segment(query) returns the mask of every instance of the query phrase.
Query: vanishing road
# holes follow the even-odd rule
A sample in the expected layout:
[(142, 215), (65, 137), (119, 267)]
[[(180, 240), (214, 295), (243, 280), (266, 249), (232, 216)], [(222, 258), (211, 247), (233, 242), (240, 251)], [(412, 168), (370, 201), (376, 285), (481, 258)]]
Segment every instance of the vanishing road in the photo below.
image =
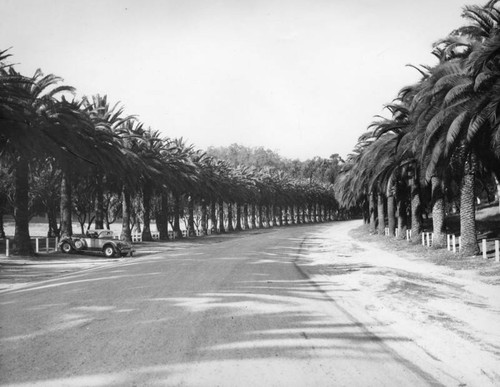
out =
[(336, 303), (332, 292), (324, 292), (322, 283), (313, 283), (296, 262), (319, 240), (318, 232), (336, 224), (320, 224), (261, 230), (154, 245), (153, 253), (5, 291), (0, 294), (0, 385), (133, 386), (369, 386), (440, 385), (422, 365), (403, 356), (412, 344), (410, 338), (375, 334), (369, 325)]

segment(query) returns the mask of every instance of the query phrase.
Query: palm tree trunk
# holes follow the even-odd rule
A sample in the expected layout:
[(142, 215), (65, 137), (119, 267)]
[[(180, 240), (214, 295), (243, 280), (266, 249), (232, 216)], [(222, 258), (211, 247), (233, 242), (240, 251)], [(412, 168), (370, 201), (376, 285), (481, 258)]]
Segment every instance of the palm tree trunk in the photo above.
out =
[(152, 190), (149, 182), (146, 182), (143, 187), (143, 205), (144, 213), (143, 220), (142, 241), (152, 241), (152, 238), (150, 224), (151, 199), (152, 194)]
[(57, 221), (57, 205), (51, 201), (51, 202), (47, 207), (48, 227), (48, 231), (47, 236), (50, 237), (59, 237), (59, 231)]
[(378, 196), (377, 208), (378, 226), (378, 234), (381, 235), (385, 235), (385, 218), (384, 199), (384, 195), (381, 193), (379, 193)]
[(176, 193), (174, 195), (174, 224), (173, 228), (174, 238), (180, 238), (182, 237), (182, 233), (180, 229), (180, 195)]
[(272, 227), (271, 210), (271, 206), (272, 205), (268, 204), (266, 206), (266, 219), (267, 227), (270, 228)]
[(252, 229), (255, 229), (256, 227), (256, 205), (257, 204), (253, 203), (251, 205), (251, 225)]
[(387, 187), (387, 214), (388, 220), (389, 236), (395, 236), (396, 221), (395, 216), (395, 201), (393, 180), (392, 177), (389, 180)]
[(188, 198), (188, 226), (187, 235), (190, 237), (195, 236), (194, 217), (194, 200), (192, 195), (191, 194)]
[(295, 209), (293, 203), (290, 207), (290, 216), (291, 224), (294, 225), (296, 224), (295, 217)]
[(436, 176), (431, 177), (432, 201), (433, 202), (432, 209), (433, 236), (432, 247), (435, 248), (441, 248), (445, 246), (446, 240), (446, 236), (444, 232), (445, 208), (444, 201), (444, 197), (442, 184), (442, 180)]
[(416, 243), (420, 243), (422, 228), (422, 212), (420, 194), (420, 187), (418, 183), (418, 177), (416, 176), (411, 179), (411, 238), (412, 242)]
[(362, 206), (362, 217), (363, 215), (364, 224), (369, 224), (370, 222), (370, 214), (369, 201), (367, 201), (365, 200)]
[(371, 234), (374, 234), (376, 230), (376, 226), (375, 205), (375, 197), (373, 192), (369, 192), (369, 212), (370, 216), (369, 225), (369, 230)]
[(260, 229), (264, 228), (263, 217), (263, 208), (262, 204), (259, 203), (258, 206), (258, 228)]
[(396, 206), (397, 217), (398, 229), (398, 239), (405, 239), (406, 237), (407, 223), (407, 209), (404, 201), (403, 199), (398, 197), (398, 198)]
[(281, 228), (283, 225), (283, 209), (281, 205), (277, 207), (279, 208), (278, 209), (277, 213), (278, 223)]
[(395, 236), (396, 221), (395, 214), (395, 198), (393, 194), (391, 194), (387, 199), (387, 206), (388, 220), (389, 236)]
[(216, 208), (216, 202), (217, 201), (213, 200), (211, 202), (210, 212), (211, 226), (211, 232), (214, 233), (216, 232), (217, 228)]
[(271, 206), (271, 210), (272, 214), (271, 215), (273, 227), (277, 227), (278, 225), (277, 219), (278, 213), (276, 204), (274, 204)]
[(471, 154), (466, 161), (464, 167), (464, 176), (463, 176), (460, 188), (460, 226), (462, 246), (461, 254), (465, 256), (475, 255), (479, 253), (477, 241), (475, 218), (475, 191), (474, 193), (475, 181), (476, 158), (475, 154)]
[(103, 178), (101, 174), (97, 172), (96, 177), (96, 191), (95, 214), (95, 229), (104, 229), (104, 208), (103, 185)]
[(207, 204), (205, 200), (203, 198), (201, 201), (201, 229), (202, 235), (207, 235), (208, 233), (208, 215)]
[(494, 174), (495, 184), (496, 182), (497, 195), (499, 210), (500, 212), (500, 183), (497, 176), (495, 175)]
[(61, 181), (61, 222), (60, 231), (61, 237), (65, 237), (73, 235), (72, 228), (72, 213), (71, 209), (72, 203), (72, 196), (71, 183), (69, 177), (67, 173), (63, 171)]
[(4, 212), (2, 207), (0, 207), (0, 239), (5, 239), (6, 237), (4, 226), (4, 219), (3, 221)]
[(249, 229), (250, 228), (249, 221), (249, 217), (248, 204), (244, 204), (243, 209), (243, 226), (245, 229)]
[(236, 203), (236, 231), (242, 231), (242, 224), (241, 219), (242, 215), (241, 206), (239, 203)]
[(228, 212), (228, 232), (232, 232), (234, 231), (233, 222), (233, 207), (232, 202), (228, 202), (227, 204)]
[(302, 210), (302, 223), (305, 224), (306, 222), (306, 218), (307, 214), (306, 213), (306, 204), (302, 204), (301, 208)]
[(225, 233), (224, 220), (224, 204), (223, 199), (220, 199), (219, 202), (219, 232), (221, 233)]
[(286, 226), (290, 225), (289, 224), (289, 206), (287, 205), (284, 206), (283, 217), (283, 224)]
[(24, 156), (20, 156), (17, 160), (15, 171), (15, 191), (14, 206), (15, 230), (13, 252), (20, 255), (34, 255), (34, 251), (31, 245), (29, 230), (29, 166), (28, 161)]
[(161, 195), (160, 200), (161, 201), (160, 208), (156, 216), (157, 228), (160, 234), (160, 240), (169, 240), (168, 233), (168, 193), (162, 191)]
[(122, 228), (120, 236), (121, 240), (130, 242), (132, 241), (131, 234), (130, 220), (131, 218), (131, 200), (130, 193), (125, 185), (123, 185), (122, 190)]

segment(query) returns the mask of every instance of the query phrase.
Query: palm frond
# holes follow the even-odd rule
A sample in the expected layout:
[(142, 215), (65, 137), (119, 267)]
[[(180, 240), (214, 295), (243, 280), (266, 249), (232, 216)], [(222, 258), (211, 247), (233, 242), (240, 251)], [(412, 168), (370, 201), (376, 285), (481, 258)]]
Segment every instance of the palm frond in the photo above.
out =
[(445, 158), (450, 154), (450, 150), (454, 148), (457, 141), (461, 134), (468, 124), (470, 120), (469, 111), (465, 110), (458, 115), (453, 121), (447, 131), (444, 147), (443, 155)]

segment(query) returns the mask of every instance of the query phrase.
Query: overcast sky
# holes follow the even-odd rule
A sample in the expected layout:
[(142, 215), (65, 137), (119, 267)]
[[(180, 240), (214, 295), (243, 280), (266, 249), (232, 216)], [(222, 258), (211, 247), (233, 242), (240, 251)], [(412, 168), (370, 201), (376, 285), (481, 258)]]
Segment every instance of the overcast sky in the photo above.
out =
[(460, 0), (283, 0), (279, 1), (241, 0), (0, 0), (0, 34), (2, 49), (9, 47), (18, 71), (30, 76), (37, 68), (62, 77), (66, 84), (76, 87), (79, 95), (106, 94), (114, 102), (122, 101), (127, 114), (136, 114), (145, 125), (160, 130), (170, 137), (183, 137), (198, 148), (236, 143), (249, 146), (264, 146), (290, 158), (328, 157), (335, 152), (345, 156), (353, 148), (359, 136), (403, 86), (416, 82), (420, 75), (405, 64), (433, 64), (437, 61), (430, 54), (432, 43), (465, 23), (460, 17), (463, 4), (477, 4)]

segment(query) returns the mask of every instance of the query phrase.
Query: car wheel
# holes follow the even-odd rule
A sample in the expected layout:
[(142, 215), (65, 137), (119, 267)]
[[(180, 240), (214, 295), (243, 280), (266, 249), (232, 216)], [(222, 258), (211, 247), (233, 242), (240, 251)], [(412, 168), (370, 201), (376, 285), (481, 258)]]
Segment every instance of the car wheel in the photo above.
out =
[(129, 256), (132, 257), (133, 257), (133, 251), (130, 251)]
[(76, 249), (79, 250), (83, 249), (85, 246), (84, 241), (83, 241), (79, 239), (74, 242), (75, 244)]
[(113, 247), (109, 245), (104, 248), (104, 255), (108, 258), (110, 258), (114, 256), (115, 255), (115, 251)]
[(68, 242), (64, 242), (61, 246), (61, 251), (65, 253), (71, 253), (73, 249), (72, 248), (72, 247)]

